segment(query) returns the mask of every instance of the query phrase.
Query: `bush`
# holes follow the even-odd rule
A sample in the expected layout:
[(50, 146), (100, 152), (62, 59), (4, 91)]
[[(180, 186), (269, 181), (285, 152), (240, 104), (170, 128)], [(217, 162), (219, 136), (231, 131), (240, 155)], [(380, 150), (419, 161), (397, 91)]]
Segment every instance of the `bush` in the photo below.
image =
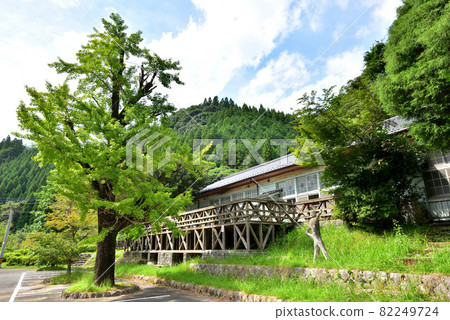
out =
[(97, 248), (97, 244), (95, 243), (96, 244), (92, 244), (80, 245), (79, 248), (81, 253), (92, 253), (96, 252)]
[(13, 251), (9, 252), (6, 252), (4, 256), (4, 260), (8, 265), (13, 266), (31, 266), (36, 264), (37, 262), (37, 257), (33, 255), (31, 251), (24, 249), (20, 249), (18, 250)]
[(405, 219), (404, 209), (410, 204), (417, 200), (419, 196), (415, 180), (421, 176), (421, 168), (426, 158), (422, 150), (405, 136), (392, 136), (380, 132), (368, 137), (363, 141), (348, 148), (336, 148), (327, 153), (327, 167), (324, 174), (324, 178), (327, 186), (336, 186), (335, 193), (341, 196), (336, 197), (336, 217), (343, 219), (348, 225), (362, 228), (369, 231), (379, 231), (393, 228), (394, 219), (403, 223)]

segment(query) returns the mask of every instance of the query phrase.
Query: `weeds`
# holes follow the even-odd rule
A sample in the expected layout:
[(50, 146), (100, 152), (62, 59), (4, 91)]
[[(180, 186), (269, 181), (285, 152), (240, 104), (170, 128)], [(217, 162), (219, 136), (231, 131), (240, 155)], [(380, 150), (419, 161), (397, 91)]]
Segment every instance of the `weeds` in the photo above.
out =
[[(264, 252), (251, 254), (247, 256), (237, 255), (232, 255), (220, 260), (209, 258), (206, 262), (213, 263), (220, 263), (254, 265), (267, 265), (297, 267), (317, 267), (355, 269), (394, 272), (407, 272), (418, 273), (437, 272), (450, 275), (450, 251), (449, 247), (443, 247), (438, 250), (428, 244), (425, 232), (419, 228), (409, 229), (398, 226), (393, 232), (387, 232), (383, 234), (375, 234), (340, 226), (329, 225), (322, 227), (321, 233), (326, 247), (332, 259), (326, 260), (320, 258), (313, 264), (313, 245), (309, 238), (305, 236), (302, 229), (295, 229)], [(403, 259), (414, 257), (414, 264), (406, 264)], [(423, 259), (421, 253), (428, 251), (427, 258)]]
[(377, 286), (371, 292), (367, 292), (358, 287), (348, 286), (337, 282), (317, 283), (312, 280), (294, 277), (283, 279), (277, 277), (269, 278), (265, 277), (240, 279), (227, 276), (212, 275), (204, 273), (197, 273), (189, 269), (189, 263), (179, 265), (172, 267), (156, 267), (144, 265), (128, 264), (121, 264), (117, 266), (116, 271), (118, 276), (125, 277), (135, 274), (160, 277), (165, 279), (208, 286), (235, 291), (241, 291), (248, 294), (256, 294), (268, 296), (273, 296), (286, 301), (325, 301), (329, 302), (336, 301), (424, 301), (439, 300), (438, 298), (429, 296), (421, 292), (417, 287), (412, 285), (408, 288), (399, 292), (391, 289), (387, 290), (384, 286)]

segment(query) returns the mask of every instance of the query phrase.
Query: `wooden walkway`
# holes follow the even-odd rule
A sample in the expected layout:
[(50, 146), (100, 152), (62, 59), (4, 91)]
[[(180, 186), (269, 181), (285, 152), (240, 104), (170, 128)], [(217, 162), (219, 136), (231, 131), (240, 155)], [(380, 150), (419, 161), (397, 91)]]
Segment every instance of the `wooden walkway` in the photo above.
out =
[(332, 197), (328, 197), (294, 203), (269, 201), (257, 199), (248, 199), (225, 203), (220, 205), (201, 208), (179, 214), (176, 224), (180, 231), (176, 237), (173, 232), (166, 228), (157, 233), (149, 232), (137, 241), (127, 241), (126, 250), (130, 252), (149, 253), (169, 252), (180, 253), (197, 253), (219, 251), (225, 252), (234, 251), (245, 251), (264, 250), (269, 243), (273, 243), (277, 232), (286, 226), (299, 225), (312, 216), (313, 212), (323, 211), (322, 217), (327, 218), (331, 217), (333, 206)]

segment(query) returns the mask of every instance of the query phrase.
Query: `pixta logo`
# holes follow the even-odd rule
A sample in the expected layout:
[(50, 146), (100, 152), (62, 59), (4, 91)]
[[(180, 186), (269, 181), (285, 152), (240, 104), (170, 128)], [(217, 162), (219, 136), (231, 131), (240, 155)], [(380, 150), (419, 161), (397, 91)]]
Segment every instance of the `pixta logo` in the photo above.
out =
[[(155, 165), (157, 161), (156, 167), (160, 169), (171, 160), (171, 147), (169, 146), (164, 150), (165, 154), (164, 158), (156, 160), (156, 152), (172, 138), (157, 132), (151, 133), (150, 129), (145, 129), (137, 134), (127, 141), (126, 148), (126, 165), (133, 168), (135, 164), (137, 170), (144, 172), (150, 175), (154, 175)], [(135, 160), (133, 156), (135, 153)]]
[[(310, 139), (306, 139), (302, 145), (299, 145), (296, 139), (259, 139), (252, 143), (250, 139), (239, 139), (248, 151), (248, 153), (241, 164), (244, 165), (248, 165), (252, 160), (254, 158), (258, 165), (264, 162), (263, 158), (259, 152), (267, 141), (272, 146), (279, 148), (281, 158), (289, 154), (288, 149), (293, 147), (299, 151), (297, 155), (297, 164), (301, 165), (305, 163), (314, 161), (318, 165), (325, 165), (324, 161), (314, 141)], [(222, 161), (224, 156), (224, 145), (228, 146), (227, 148), (228, 162), (227, 160), (228, 165), (236, 165), (237, 163), (236, 151), (237, 139), (231, 139), (227, 140), (219, 139), (193, 139), (193, 159), (194, 165), (200, 165), (202, 157), (211, 162)], [(204, 154), (202, 151), (203, 147), (214, 148), (214, 153)]]

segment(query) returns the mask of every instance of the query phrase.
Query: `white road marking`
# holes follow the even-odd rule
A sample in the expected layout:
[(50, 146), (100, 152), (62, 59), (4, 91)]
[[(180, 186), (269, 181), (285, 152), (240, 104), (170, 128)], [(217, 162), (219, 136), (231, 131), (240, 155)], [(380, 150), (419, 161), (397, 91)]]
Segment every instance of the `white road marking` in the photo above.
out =
[(18, 283), (9, 301), (10, 302), (14, 302), (14, 300), (19, 290), (20, 290), (21, 284), (26, 273), (25, 271), (24, 274), (23, 272)]
[(120, 302), (124, 302), (140, 300), (151, 299), (156, 299), (168, 297), (171, 295), (161, 295), (159, 296), (154, 296), (148, 297), (136, 298), (124, 300), (117, 301)]

